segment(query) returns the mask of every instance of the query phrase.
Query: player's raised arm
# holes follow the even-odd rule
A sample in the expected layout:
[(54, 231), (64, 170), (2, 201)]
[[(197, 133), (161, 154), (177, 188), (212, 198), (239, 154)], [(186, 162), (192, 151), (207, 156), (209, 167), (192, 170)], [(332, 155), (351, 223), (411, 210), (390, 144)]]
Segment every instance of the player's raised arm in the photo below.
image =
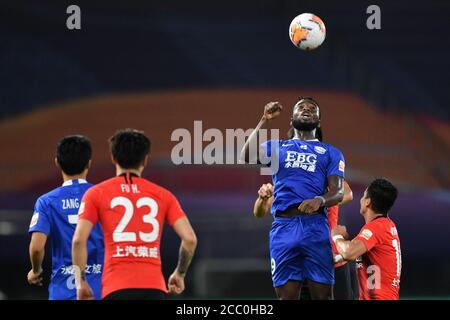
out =
[(269, 183), (265, 184), (264, 183), (258, 191), (258, 197), (254, 205), (253, 213), (255, 217), (260, 218), (265, 217), (270, 211), (270, 209), (274, 199), (273, 192), (273, 185)]
[(77, 289), (77, 299), (80, 300), (93, 299), (93, 294), (92, 290), (87, 283), (86, 279), (85, 270), (87, 262), (87, 241), (94, 225), (91, 221), (83, 219), (79, 219), (74, 235), (72, 242), (72, 263), (75, 268), (75, 272), (80, 272), (78, 279), (76, 273)]
[(169, 278), (168, 284), (169, 292), (173, 294), (181, 294), (184, 290), (185, 287), (184, 280), (186, 274), (193, 258), (197, 244), (197, 239), (194, 231), (187, 217), (185, 216), (178, 219), (173, 225), (174, 230), (181, 239), (181, 243), (180, 247), (179, 252), (178, 264), (175, 270)]
[[(282, 105), (278, 102), (269, 102), (264, 108), (264, 112), (262, 117), (258, 124), (249, 137), (245, 143), (241, 152), (240, 159), (246, 163), (251, 163), (253, 164), (260, 163), (260, 159), (264, 157), (266, 151), (258, 144), (259, 136), (259, 130), (265, 126), (267, 122), (275, 118), (280, 114), (282, 109)], [(259, 147), (252, 150), (251, 146), (256, 146), (257, 143)]]

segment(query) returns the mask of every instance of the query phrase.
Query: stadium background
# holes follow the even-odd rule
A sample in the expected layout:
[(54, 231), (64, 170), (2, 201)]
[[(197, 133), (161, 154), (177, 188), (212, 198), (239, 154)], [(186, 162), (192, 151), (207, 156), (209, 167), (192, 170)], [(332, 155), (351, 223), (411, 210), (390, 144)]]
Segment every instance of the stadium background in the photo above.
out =
[[(299, 95), (315, 97), (321, 103), (325, 141), (341, 148), (347, 160), (347, 178), (354, 192), (354, 201), (341, 209), (341, 218), (354, 236), (363, 222), (358, 213), (359, 199), (367, 183), (374, 177), (385, 176), (397, 183), (401, 193), (392, 213), (401, 237), (403, 264), (401, 294), (402, 298), (447, 298), (450, 293), (450, 236), (448, 232), (450, 221), (450, 134), (449, 111), (450, 95), (448, 78), (450, 47), (448, 42), (450, 3), (446, 1), (378, 1), (382, 15), (382, 30), (369, 31), (365, 26), (368, 1), (213, 1), (120, 2), (76, 1), (82, 11), (82, 31), (66, 30), (67, 1), (20, 1), (2, 1), (0, 16), (0, 146), (0, 271), (0, 297), (4, 299), (46, 299), (46, 288), (31, 288), (26, 283), (26, 274), (29, 269), (27, 229), (36, 197), (60, 184), (60, 177), (53, 164), (55, 144), (62, 135), (78, 133), (87, 134), (93, 141), (94, 161), (89, 180), (96, 183), (115, 173), (109, 159), (106, 139), (118, 128), (131, 127), (145, 130), (154, 144), (150, 167), (144, 172), (146, 177), (172, 190), (178, 197), (191, 218), (199, 239), (198, 251), (189, 274), (185, 298), (272, 298), (267, 237), (271, 219), (255, 220), (251, 213), (257, 188), (270, 177), (260, 176), (257, 168), (239, 165), (173, 165), (170, 160), (171, 149), (177, 143), (170, 141), (171, 132), (179, 127), (193, 131), (193, 120), (203, 120), (203, 129), (250, 128), (256, 124), (266, 101), (277, 100), (285, 104), (285, 113), (272, 125), (287, 132), (290, 110)], [(323, 19), (327, 27), (327, 39), (319, 50), (308, 53), (294, 48), (288, 38), (288, 27), (292, 17), (303, 12), (313, 12)], [(164, 271), (167, 276), (176, 264), (178, 242), (173, 232), (166, 227), (162, 249)], [(48, 284), (50, 250), (47, 250), (45, 267)]]

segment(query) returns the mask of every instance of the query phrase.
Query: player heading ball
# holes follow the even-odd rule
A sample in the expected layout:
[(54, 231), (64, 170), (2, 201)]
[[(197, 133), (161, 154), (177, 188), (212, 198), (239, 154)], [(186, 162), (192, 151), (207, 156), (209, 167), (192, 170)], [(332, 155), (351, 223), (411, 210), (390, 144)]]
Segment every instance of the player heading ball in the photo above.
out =
[(274, 218), (270, 233), (270, 254), (273, 286), (279, 299), (299, 299), (303, 282), (308, 282), (312, 299), (332, 299), (332, 287), (334, 283), (334, 267), (329, 228), (327, 217), (328, 208), (336, 205), (343, 200), (344, 190), (343, 186), (345, 166), (344, 157), (337, 148), (319, 141), (316, 136), (316, 131), (320, 124), (321, 113), (317, 102), (313, 98), (301, 97), (292, 110), (291, 125), (294, 131), (293, 138), (286, 140), (269, 140), (261, 144), (258, 152), (252, 153), (250, 147), (258, 138), (260, 129), (281, 113), (282, 107), (279, 102), (271, 102), (266, 105), (261, 120), (246, 142), (241, 153), (246, 162), (261, 163), (260, 158), (279, 162), (279, 170), (273, 173), (274, 199), (271, 208), (271, 212)]
[[(73, 240), (73, 264), (82, 271), (86, 263), (86, 241), (94, 225), (99, 221), (103, 231), (105, 242), (105, 262), (102, 280), (102, 299), (160, 299), (165, 297), (168, 292), (176, 294), (182, 293), (185, 287), (184, 278), (193, 257), (197, 242), (196, 236), (186, 215), (174, 195), (169, 191), (141, 177), (142, 173), (148, 162), (151, 143), (141, 130), (125, 129), (117, 132), (110, 140), (111, 159), (116, 168), (116, 177), (107, 180), (91, 188), (84, 196), (79, 211), (79, 222)], [(178, 265), (168, 280), (168, 289), (161, 269), (160, 244), (163, 227), (165, 222), (171, 225), (181, 240)], [(82, 272), (77, 294), (79, 299), (89, 299), (93, 296), (91, 289), (85, 280), (85, 276)]]

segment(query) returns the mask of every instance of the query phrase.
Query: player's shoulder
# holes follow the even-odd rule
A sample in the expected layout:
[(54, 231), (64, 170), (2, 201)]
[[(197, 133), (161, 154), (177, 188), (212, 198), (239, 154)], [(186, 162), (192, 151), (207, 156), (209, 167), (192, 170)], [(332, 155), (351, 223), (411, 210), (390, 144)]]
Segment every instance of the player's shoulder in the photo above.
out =
[(158, 184), (144, 178), (140, 178), (139, 181), (140, 184), (143, 189), (147, 191), (151, 191), (152, 193), (156, 193), (161, 195), (164, 196), (173, 196), (173, 193), (164, 187)]
[(363, 230), (368, 229), (374, 232), (381, 234), (385, 232), (393, 233), (392, 232), (392, 230), (397, 228), (396, 227), (392, 220), (391, 220), (387, 217), (382, 217), (373, 220), (364, 225)]
[(326, 150), (330, 153), (342, 153), (342, 151), (337, 147), (333, 145), (321, 142), (318, 145), (318, 147), (324, 148)]
[(58, 187), (53, 189), (44, 194), (43, 194), (37, 198), (36, 202), (39, 203), (47, 205), (48, 204), (52, 202), (53, 200), (61, 197), (62, 189), (63, 189), (62, 186), (60, 186)]

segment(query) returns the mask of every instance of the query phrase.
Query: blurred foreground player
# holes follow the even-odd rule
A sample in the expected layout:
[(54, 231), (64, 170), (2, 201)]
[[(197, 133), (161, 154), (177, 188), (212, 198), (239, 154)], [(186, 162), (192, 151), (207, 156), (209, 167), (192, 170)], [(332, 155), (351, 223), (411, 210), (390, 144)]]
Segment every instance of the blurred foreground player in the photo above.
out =
[[(167, 190), (141, 177), (142, 172), (147, 164), (150, 150), (150, 141), (141, 131), (126, 129), (117, 132), (110, 140), (112, 160), (116, 167), (116, 176), (93, 187), (84, 196), (79, 212), (79, 222), (73, 240), (73, 263), (79, 270), (83, 270), (86, 263), (86, 241), (94, 224), (99, 221), (103, 230), (105, 242), (105, 266), (102, 281), (102, 299), (128, 300), (135, 299), (164, 299), (168, 290), (161, 270), (160, 244), (164, 223), (170, 224), (181, 239), (178, 265), (168, 281), (169, 293), (180, 294), (184, 289), (184, 279), (196, 247), (196, 236), (186, 216), (174, 195)], [(85, 275), (81, 271), (78, 299), (92, 299), (92, 290), (85, 280)]]
[(396, 226), (392, 220), (387, 216), (397, 197), (397, 189), (388, 181), (384, 179), (376, 179), (369, 185), (360, 201), (360, 212), (363, 216), (366, 223), (356, 237), (352, 241), (345, 240), (348, 236), (345, 226), (337, 226), (332, 231), (333, 240), (339, 252), (345, 260), (356, 260), (357, 271), (360, 296), (360, 300), (398, 300), (402, 262), (401, 255), (400, 242)]
[[(71, 249), (73, 236), (78, 219), (78, 208), (84, 193), (93, 185), (87, 183), (86, 179), (91, 162), (92, 151), (90, 141), (85, 137), (78, 135), (64, 137), (57, 145), (55, 164), (61, 169), (64, 182), (62, 186), (40, 197), (36, 203), (29, 230), (32, 235), (29, 250), (32, 268), (28, 274), (28, 283), (36, 285), (42, 285), (42, 270), (41, 266), (44, 256), (47, 237), (51, 234), (52, 258), (52, 273), (49, 288), (49, 300), (76, 300), (76, 289), (73, 275)], [(103, 239), (100, 226), (96, 225), (87, 242), (87, 264), (85, 269), (87, 280), (92, 288), (96, 299), (101, 299), (101, 275), (103, 264), (104, 250)]]

